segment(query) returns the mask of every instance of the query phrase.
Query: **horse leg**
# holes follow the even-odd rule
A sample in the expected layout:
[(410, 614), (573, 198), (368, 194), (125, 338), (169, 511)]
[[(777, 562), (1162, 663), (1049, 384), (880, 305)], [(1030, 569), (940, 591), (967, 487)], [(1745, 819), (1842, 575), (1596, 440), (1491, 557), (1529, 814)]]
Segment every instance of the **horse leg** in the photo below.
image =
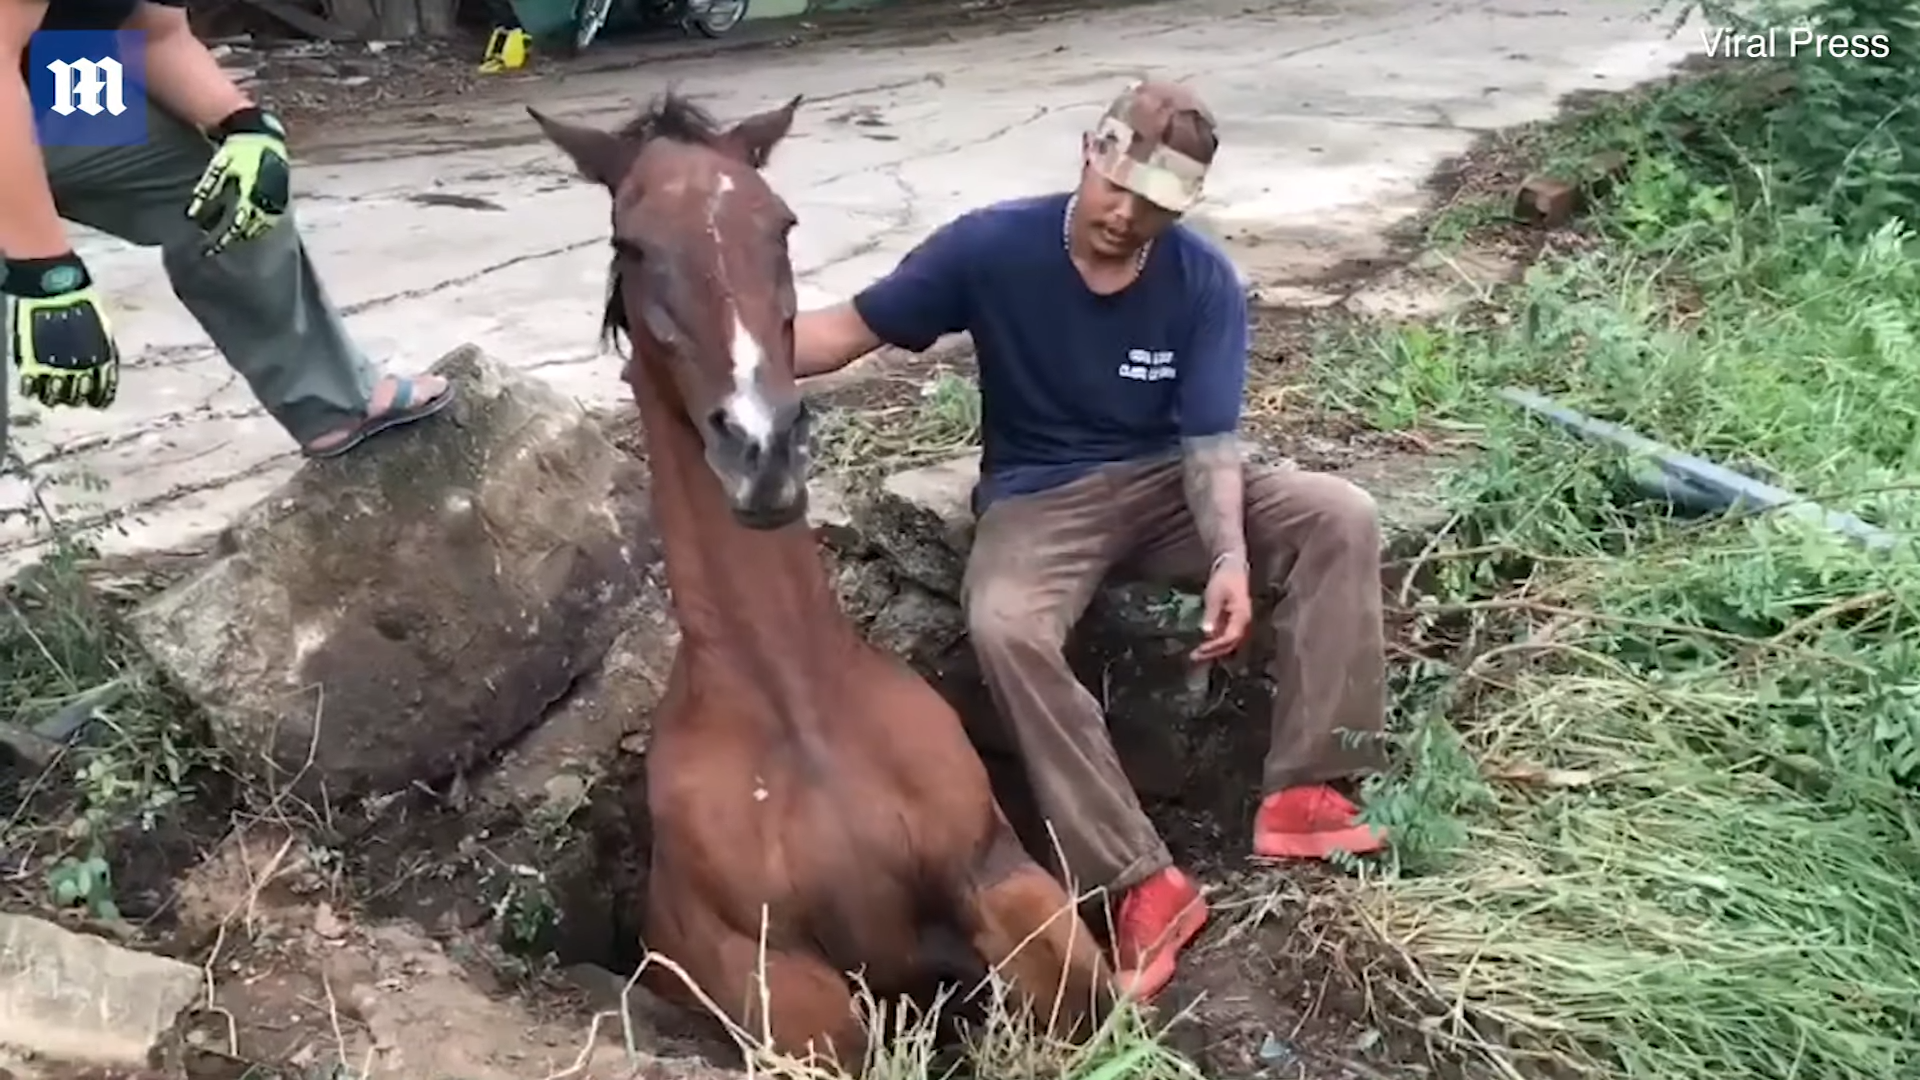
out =
[(805, 1059), (811, 1055), (840, 1063), (844, 1071), (858, 1071), (866, 1058), (867, 1032), (854, 1006), (854, 995), (847, 979), (820, 958), (802, 953), (762, 950), (758, 939), (722, 928), (718, 919), (702, 919), (701, 934), (683, 939), (693, 947), (683, 950), (662, 949), (663, 955), (679, 957), (689, 977), (741, 1030), (752, 1045), (762, 1045), (783, 1056)]
[(962, 883), (957, 905), (960, 921), (983, 960), (1009, 984), (1017, 1000), (1054, 1035), (1085, 1040), (1104, 1021), (1115, 1003), (1111, 975), (1098, 946), (1067, 891), (1029, 856), (1005, 821), (998, 824), (996, 836)]

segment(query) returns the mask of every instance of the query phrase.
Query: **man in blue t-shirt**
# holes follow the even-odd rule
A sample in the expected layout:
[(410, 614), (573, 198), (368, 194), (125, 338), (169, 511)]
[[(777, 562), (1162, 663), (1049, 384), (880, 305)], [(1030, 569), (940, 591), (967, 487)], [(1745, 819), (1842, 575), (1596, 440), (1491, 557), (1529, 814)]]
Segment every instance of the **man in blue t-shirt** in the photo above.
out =
[[(0, 0), (0, 54), (21, 76), (0, 74), (0, 301), (6, 304), (6, 335), (0, 346), (13, 372), (0, 370), (0, 411), (6, 408), (8, 382), (47, 406), (109, 407), (117, 396), (120, 360), (106, 305), (66, 232), (63, 219), (84, 224), (134, 244), (159, 247), (174, 292), (265, 407), (310, 457), (337, 457), (382, 430), (423, 418), (447, 406), (452, 391), (442, 377), (381, 377), (352, 341), (324, 292), (290, 218), (290, 161), (283, 127), (234, 83), (190, 28), (183, 0)], [(26, 77), (31, 37), (41, 31), (136, 31), (142, 35), (148, 138), (135, 146), (39, 145)]]
[(1063, 641), (1108, 573), (1205, 585), (1204, 634), (1194, 660), (1205, 663), (1233, 653), (1249, 634), (1253, 586), (1278, 590), (1272, 738), (1252, 846), (1260, 856), (1306, 858), (1379, 849), (1384, 838), (1356, 821), (1356, 807), (1327, 783), (1371, 766), (1374, 746), (1341, 733), (1377, 734), (1384, 714), (1379, 532), (1374, 504), (1364, 492), (1336, 476), (1244, 465), (1237, 434), (1246, 375), (1249, 318), (1243, 292), (1227, 256), (1177, 220), (1196, 200), (1217, 148), (1214, 119), (1194, 93), (1180, 84), (1145, 82), (1122, 94), (1085, 138), (1083, 172), (1076, 192), (1003, 202), (950, 221), (849, 304), (801, 315), (795, 328), (797, 374), (830, 372), (885, 343), (920, 352), (946, 334), (968, 330), (977, 351), (984, 433), (976, 532), (963, 589), (969, 632), (995, 702), (1015, 733), (1032, 783), (1074, 882), (1119, 893), (1114, 949), (1124, 988), (1150, 998), (1172, 977), (1176, 955), (1204, 926), (1207, 906), (1148, 821), (1117, 760), (1099, 705), (1064, 660)]

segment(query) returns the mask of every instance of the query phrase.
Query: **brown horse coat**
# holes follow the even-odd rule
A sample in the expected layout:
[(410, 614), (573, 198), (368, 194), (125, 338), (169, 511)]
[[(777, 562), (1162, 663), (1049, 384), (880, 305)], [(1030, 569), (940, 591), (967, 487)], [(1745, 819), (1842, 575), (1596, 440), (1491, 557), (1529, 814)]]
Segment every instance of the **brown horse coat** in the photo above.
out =
[(674, 609), (683, 636), (647, 754), (648, 805), (654, 832), (645, 944), (680, 964), (734, 1021), (786, 1053), (824, 1052), (853, 1068), (864, 1060), (868, 1038), (855, 1013), (852, 974), (881, 996), (918, 990), (940, 971), (940, 940), (961, 940), (1057, 1033), (1085, 1035), (1112, 1005), (1108, 971), (1069, 894), (1023, 850), (992, 795), (985, 769), (954, 710), (920, 676), (864, 641), (839, 607), (805, 516), (808, 411), (792, 375), (793, 275), (785, 240), (796, 219), (757, 171), (789, 129), (799, 100), (724, 130), (684, 99), (670, 94), (618, 133), (573, 126), (532, 113), (548, 137), (613, 196), (614, 271), (606, 326), (626, 332), (634, 351), (626, 374), (641, 412)]

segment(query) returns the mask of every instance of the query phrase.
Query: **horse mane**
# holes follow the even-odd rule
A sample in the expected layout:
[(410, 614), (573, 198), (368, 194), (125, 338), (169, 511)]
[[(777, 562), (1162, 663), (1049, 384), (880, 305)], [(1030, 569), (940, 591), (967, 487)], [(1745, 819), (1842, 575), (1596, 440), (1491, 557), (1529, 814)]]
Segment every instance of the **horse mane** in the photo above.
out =
[(665, 139), (698, 146), (713, 146), (725, 131), (710, 113), (675, 91), (667, 91), (652, 100), (618, 132), (620, 138), (636, 144), (644, 144), (657, 139)]
[(600, 330), (600, 339), (603, 346), (612, 348), (616, 355), (629, 359), (621, 348), (622, 335), (631, 341), (631, 329), (621, 296), (622, 283), (617, 253), (609, 268), (607, 283), (607, 294)]
[[(681, 94), (670, 90), (655, 97), (618, 131), (619, 137), (636, 147), (658, 140), (667, 140), (695, 146), (713, 147), (726, 131), (712, 114)], [(620, 339), (623, 335), (631, 341), (631, 330), (620, 294), (620, 278), (617, 253), (609, 272), (608, 291), (601, 326), (601, 341), (620, 354)]]

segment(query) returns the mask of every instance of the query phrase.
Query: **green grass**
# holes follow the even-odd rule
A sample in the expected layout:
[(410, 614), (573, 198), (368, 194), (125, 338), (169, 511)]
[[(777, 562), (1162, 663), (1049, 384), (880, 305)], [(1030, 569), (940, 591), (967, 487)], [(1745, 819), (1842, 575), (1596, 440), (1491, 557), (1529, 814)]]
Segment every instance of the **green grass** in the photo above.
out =
[(43, 899), (57, 906), (85, 906), (97, 918), (118, 918), (108, 854), (112, 833), (125, 839), (153, 829), (163, 816), (196, 797), (195, 773), (216, 761), (191, 708), (165, 685), (125, 629), (115, 609), (87, 588), (82, 569), (93, 553), (82, 538), (57, 534), (47, 557), (0, 590), (0, 722), (15, 732), (28, 732), (58, 715), (80, 713), (88, 719), (71, 745), (38, 770), (18, 769), (5, 780), (19, 785), (0, 801), (0, 849), (12, 851), (42, 868)]
[[(984, 1021), (967, 1027), (959, 1053), (941, 1042), (942, 1014), (952, 1009), (953, 994), (942, 994), (925, 1011), (906, 1003), (879, 1003), (856, 977), (855, 1007), (870, 1033), (876, 1034), (857, 1068), (844, 1069), (828, 1059), (795, 1057), (772, 1049), (768, 1035), (733, 1022), (672, 960), (650, 953), (641, 966), (658, 965), (690, 987), (697, 1002), (721, 1025), (742, 1054), (749, 1074), (789, 1080), (844, 1080), (852, 1074), (876, 1080), (1001, 1080), (1205, 1080), (1204, 1073), (1169, 1047), (1164, 1037), (1167, 1020), (1156, 1021), (1133, 1005), (1122, 1001), (1092, 1035), (1077, 1046), (1049, 1035), (1043, 1021), (1026, 1015), (1003, 980), (993, 976), (976, 990), (983, 995)], [(629, 1054), (637, 1049), (627, 1035)], [(636, 971), (628, 988), (641, 976)]]
[[(1920, 519), (1920, 279), (1914, 233), (1891, 209), (1918, 210), (1898, 162), (1920, 160), (1920, 126), (1902, 126), (1893, 157), (1877, 149), (1888, 130), (1869, 109), (1845, 109), (1848, 79), (1882, 93), (1885, 73), (1796, 71), (1799, 88), (1782, 103), (1754, 94), (1752, 77), (1695, 82), (1601, 111), (1550, 139), (1562, 161), (1607, 148), (1629, 152), (1631, 172), (1595, 215), (1597, 242), (1546, 261), (1499, 299), (1505, 318), (1474, 311), (1442, 325), (1366, 328), (1322, 349), (1320, 381), (1331, 399), (1386, 427), (1447, 428), (1485, 449), (1450, 486), (1460, 525), (1428, 555), (1433, 584), (1421, 602), (1415, 640), (1439, 658), (1400, 680), (1401, 769), (1374, 785), (1368, 812), (1400, 831), (1398, 863), (1360, 890), (1368, 924), (1415, 962), (1436, 1041), (1498, 1065), (1504, 1075), (1716, 1080), (1739, 1076), (1874, 1080), (1920, 1071), (1920, 637), (1920, 558), (1910, 540)], [(1516, 383), (1863, 517), (1904, 537), (1896, 551), (1876, 557), (1818, 528), (1781, 518), (1689, 522), (1672, 519), (1631, 489), (1627, 462), (1530, 419), (1491, 394)], [(1857, 125), (1854, 146), (1826, 151), (1783, 127), (1820, 110)]]
[(942, 368), (924, 382), (913, 400), (896, 404), (864, 405), (858, 408), (834, 408), (824, 412), (815, 445), (820, 468), (862, 483), (870, 483), (892, 472), (919, 467), (950, 459), (978, 446), (980, 437), (980, 402), (977, 384), (970, 378)]

